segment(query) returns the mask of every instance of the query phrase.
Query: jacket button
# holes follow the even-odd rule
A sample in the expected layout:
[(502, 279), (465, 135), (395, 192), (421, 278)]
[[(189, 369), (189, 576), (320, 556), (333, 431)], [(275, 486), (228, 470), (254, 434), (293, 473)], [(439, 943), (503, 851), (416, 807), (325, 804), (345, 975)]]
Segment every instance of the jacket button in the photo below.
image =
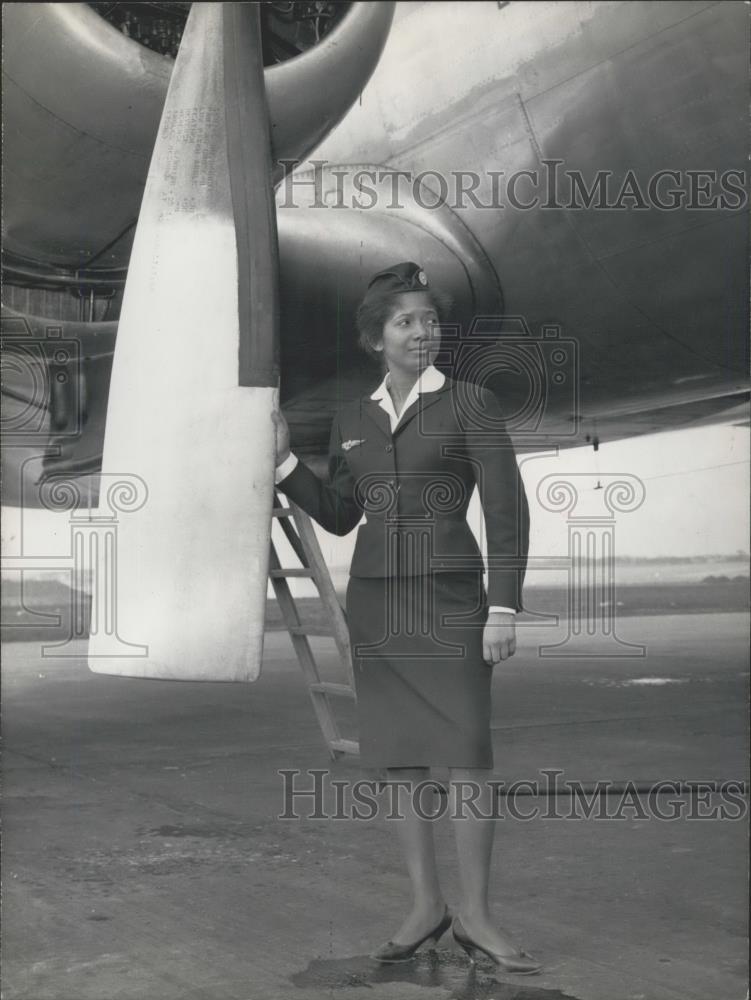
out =
[(388, 444), (387, 446), (386, 444), (385, 451), (388, 453), (392, 451), (393, 450), (393, 446), (390, 444)]

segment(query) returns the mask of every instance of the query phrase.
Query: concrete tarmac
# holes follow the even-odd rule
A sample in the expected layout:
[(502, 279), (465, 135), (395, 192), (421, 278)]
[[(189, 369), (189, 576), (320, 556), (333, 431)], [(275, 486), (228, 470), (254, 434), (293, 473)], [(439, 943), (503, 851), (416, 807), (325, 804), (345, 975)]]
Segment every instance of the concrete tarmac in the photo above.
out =
[[(3, 997), (7, 1000), (416, 1000), (435, 998), (450, 1000), (740, 1000), (747, 995), (747, 797), (686, 791), (650, 799), (644, 790), (657, 780), (748, 780), (748, 615), (739, 613), (628, 618), (618, 623), (621, 640), (647, 645), (645, 657), (542, 658), (536, 649), (564, 632), (525, 627), (517, 656), (494, 670), (495, 777), (501, 781), (541, 780), (543, 769), (561, 770), (560, 781), (639, 783), (643, 794), (602, 796), (590, 818), (573, 818), (571, 795), (501, 797), (491, 891), (494, 915), (546, 966), (542, 975), (522, 978), (499, 973), (486, 961), (473, 970), (447, 934), (436, 952), (400, 966), (379, 966), (366, 957), (399, 926), (410, 897), (392, 823), (382, 814), (370, 820), (310, 818), (310, 799), (298, 799), (301, 819), (279, 819), (286, 806), (279, 769), (298, 769), (298, 789), (313, 786), (307, 770), (331, 768), (330, 779), (356, 780), (364, 774), (354, 759), (330, 763), (288, 635), (267, 633), (262, 679), (250, 686), (121, 680), (88, 673), (80, 643), (68, 658), (41, 657), (38, 642), (5, 646), (3, 709), (5, 740)], [(449, 903), (459, 901), (451, 820), (436, 821), (437, 854)], [(342, 679), (330, 640), (313, 640), (328, 678)], [(344, 735), (354, 735), (352, 705), (343, 707)]]

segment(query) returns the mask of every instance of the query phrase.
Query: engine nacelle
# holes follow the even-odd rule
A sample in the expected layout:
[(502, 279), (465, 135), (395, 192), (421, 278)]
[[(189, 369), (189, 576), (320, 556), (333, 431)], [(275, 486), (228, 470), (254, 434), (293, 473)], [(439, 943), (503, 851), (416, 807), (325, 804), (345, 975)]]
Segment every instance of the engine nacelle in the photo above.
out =
[[(68, 267), (120, 267), (127, 264), (134, 225), (171, 72), (172, 59), (141, 44), (83, 3), (20, 3), (3, 5), (3, 24), (6, 42), (3, 68), (5, 249), (12, 259)], [(363, 89), (379, 59), (393, 16), (392, 2), (353, 3), (333, 28), (300, 52), (285, 60), (265, 69), (274, 160), (302, 160), (340, 120)], [(117, 5), (148, 9), (148, 4)]]

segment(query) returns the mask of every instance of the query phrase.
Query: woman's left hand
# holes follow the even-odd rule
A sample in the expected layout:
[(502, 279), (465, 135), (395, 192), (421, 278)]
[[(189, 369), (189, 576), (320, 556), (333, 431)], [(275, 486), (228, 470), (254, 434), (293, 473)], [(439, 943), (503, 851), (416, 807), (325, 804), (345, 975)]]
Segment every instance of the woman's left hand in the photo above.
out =
[(512, 657), (516, 650), (515, 623), (515, 615), (501, 612), (490, 612), (483, 633), (483, 658), (489, 666)]

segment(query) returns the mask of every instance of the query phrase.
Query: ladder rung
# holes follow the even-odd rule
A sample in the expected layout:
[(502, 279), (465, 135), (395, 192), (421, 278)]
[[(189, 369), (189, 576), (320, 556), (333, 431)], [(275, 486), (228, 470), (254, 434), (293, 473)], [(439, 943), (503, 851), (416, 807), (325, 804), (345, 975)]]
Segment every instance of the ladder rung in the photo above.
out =
[[(337, 603), (310, 519), (291, 504), (287, 506), (277, 501), (272, 507), (272, 515), (277, 518), (288, 518), (280, 525), (301, 565), (284, 567), (280, 565), (278, 553), (272, 540), (270, 548), (269, 576), (272, 580), (285, 626), (293, 641), (293, 646), (311, 695), (313, 709), (331, 756), (335, 758), (341, 755), (359, 756), (359, 743), (355, 740), (341, 738), (332, 705), (327, 698), (336, 696), (356, 701), (351, 665), (347, 660), (348, 649), (342, 626), (343, 609)], [(295, 600), (288, 585), (276, 581), (289, 577), (312, 578), (323, 601), (323, 606), (330, 621), (323, 623), (303, 623), (300, 619)], [(350, 683), (336, 683), (321, 680), (318, 666), (311, 645), (306, 639), (310, 636), (333, 638), (345, 664)]]
[(333, 637), (334, 633), (332, 629), (324, 625), (301, 625), (297, 626), (288, 626), (287, 631), (293, 635), (305, 635), (314, 636)]
[(309, 684), (310, 691), (342, 697), (355, 698), (355, 692), (349, 685), (322, 681)]

